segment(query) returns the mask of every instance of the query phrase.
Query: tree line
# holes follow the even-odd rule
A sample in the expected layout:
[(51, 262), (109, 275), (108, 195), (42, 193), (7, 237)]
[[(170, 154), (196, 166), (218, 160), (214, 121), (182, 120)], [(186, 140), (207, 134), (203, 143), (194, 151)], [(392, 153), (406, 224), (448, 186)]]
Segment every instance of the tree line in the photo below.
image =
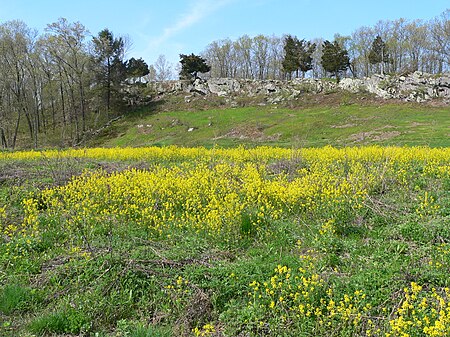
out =
[[(0, 24), (0, 149), (15, 149), (20, 138), (24, 139), (27, 147), (39, 148), (45, 141), (63, 146), (71, 146), (83, 143), (87, 136), (126, 111), (128, 106), (146, 96), (146, 80), (167, 80), (173, 77), (172, 67), (162, 54), (151, 67), (141, 58), (124, 59), (130, 42), (126, 37), (116, 36), (108, 28), (92, 36), (85, 26), (78, 22), (73, 23), (62, 18), (47, 26), (44, 33), (40, 34), (21, 21), (11, 21)], [(198, 72), (208, 72), (210, 68), (203, 59), (193, 54), (187, 55), (181, 54), (179, 77), (185, 79), (196, 78)]]
[[(62, 18), (47, 26), (42, 35), (19, 20), (0, 23), (0, 148), (15, 149), (19, 134), (28, 134), (29, 145), (38, 148), (44, 137), (63, 146), (81, 144), (87, 135), (125, 111), (126, 106), (145, 96), (145, 85), (140, 79), (161, 81), (174, 78), (174, 68), (162, 54), (150, 67), (142, 58), (124, 59), (130, 42), (126, 37), (114, 35), (108, 28), (93, 36), (80, 22), (71, 23)], [(377, 73), (398, 73), (420, 71), (431, 73), (440, 73), (450, 70), (450, 9), (430, 21), (400, 19), (391, 21), (380, 21), (372, 27), (361, 27), (348, 36), (335, 35), (334, 40), (330, 41), (319, 38), (309, 41), (289, 34), (281, 37), (260, 35), (253, 37), (245, 35), (233, 41), (229, 39), (215, 41), (209, 44), (199, 56), (192, 54), (180, 54), (180, 65), (175, 69), (181, 79), (196, 79), (199, 73), (207, 73), (206, 76), (252, 79), (289, 79), (300, 77), (322, 78), (332, 76), (338, 80), (343, 76), (364, 77)]]
[[(40, 35), (21, 21), (10, 21), (0, 25), (0, 147), (14, 149), (19, 133), (28, 133), (33, 147), (37, 148), (40, 144), (40, 135), (51, 137), (63, 146), (77, 144), (83, 140), (87, 132), (100, 125), (123, 109), (125, 92), (121, 89), (126, 78), (139, 78), (149, 73), (149, 67), (142, 58), (125, 60), (124, 56), (128, 45), (128, 40), (124, 37), (116, 36), (106, 28), (93, 37), (80, 22), (71, 23), (64, 18), (46, 26), (45, 33)], [(140, 81), (134, 81), (137, 86)]]
[(367, 77), (375, 73), (398, 73), (420, 71), (431, 73), (441, 73), (450, 69), (450, 9), (429, 21), (403, 19), (380, 21), (372, 27), (361, 27), (348, 36), (336, 34), (333, 41), (318, 38), (308, 41), (289, 35), (281, 37), (260, 35), (253, 37), (245, 35), (235, 40), (226, 39), (211, 42), (201, 54), (211, 67), (210, 76), (252, 79), (288, 79), (307, 75), (316, 78), (335, 76)]

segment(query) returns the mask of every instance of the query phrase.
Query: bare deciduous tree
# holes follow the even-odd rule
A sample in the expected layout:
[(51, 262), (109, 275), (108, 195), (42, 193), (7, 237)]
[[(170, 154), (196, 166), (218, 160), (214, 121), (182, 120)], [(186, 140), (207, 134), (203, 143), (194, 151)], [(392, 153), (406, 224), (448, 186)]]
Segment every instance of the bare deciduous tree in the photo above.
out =
[(155, 77), (157, 81), (163, 81), (168, 80), (173, 78), (173, 67), (171, 63), (167, 61), (165, 55), (159, 55), (159, 56), (153, 66), (154, 67), (156, 72), (156, 76)]

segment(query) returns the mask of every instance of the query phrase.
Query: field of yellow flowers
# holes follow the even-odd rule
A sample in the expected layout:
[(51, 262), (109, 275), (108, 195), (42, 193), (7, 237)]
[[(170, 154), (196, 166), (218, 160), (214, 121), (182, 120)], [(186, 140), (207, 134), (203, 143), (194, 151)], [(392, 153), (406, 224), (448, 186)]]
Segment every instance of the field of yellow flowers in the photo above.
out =
[(0, 336), (76, 335), (115, 336), (335, 336), (450, 336), (450, 148), (404, 147), (374, 147), (286, 149), (268, 147), (221, 149), (167, 147), (163, 148), (99, 148), (58, 151), (0, 152)]

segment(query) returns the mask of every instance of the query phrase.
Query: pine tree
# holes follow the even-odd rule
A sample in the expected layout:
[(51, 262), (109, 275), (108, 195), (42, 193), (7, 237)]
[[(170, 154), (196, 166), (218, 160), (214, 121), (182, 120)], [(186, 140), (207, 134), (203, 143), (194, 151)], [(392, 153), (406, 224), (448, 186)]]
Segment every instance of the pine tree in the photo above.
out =
[(382, 75), (384, 72), (384, 65), (389, 62), (390, 57), (389, 54), (386, 44), (379, 35), (373, 40), (370, 52), (368, 57), (371, 64), (381, 64), (380, 71)]
[(125, 47), (125, 42), (121, 37), (116, 38), (110, 30), (105, 29), (98, 33), (98, 36), (93, 38), (94, 53), (97, 65), (97, 79), (101, 85), (101, 90), (105, 96), (107, 112), (110, 110), (113, 101), (120, 102), (121, 100), (119, 96), (120, 86), (126, 75), (126, 68), (123, 59)]
[(301, 40), (298, 45), (298, 49), (299, 53), (298, 57), (299, 61), (299, 68), (302, 72), (302, 78), (304, 78), (306, 72), (312, 69), (312, 62), (313, 60), (312, 55), (314, 52), (316, 48), (316, 44), (309, 42), (304, 41), (306, 40)]
[(284, 58), (282, 62), (283, 71), (291, 78), (293, 72), (296, 72), (296, 77), (298, 77), (299, 70), (302, 71), (302, 77), (304, 78), (306, 72), (312, 69), (312, 55), (314, 51), (316, 46), (314, 43), (308, 42), (304, 40), (298, 40), (298, 38), (294, 36), (289, 35), (285, 37), (284, 50)]
[(338, 83), (340, 79), (340, 73), (347, 70), (349, 67), (350, 63), (347, 50), (339, 45), (339, 44), (336, 40), (332, 43), (326, 39), (323, 44), (323, 53), (321, 61), (323, 69), (328, 72), (332, 73), (336, 78)]
[(198, 73), (206, 73), (210, 71), (211, 67), (207, 64), (205, 59), (192, 53), (191, 55), (180, 54), (180, 61), (181, 65), (180, 78), (183, 79), (194, 79), (198, 78)]
[(141, 77), (148, 75), (150, 71), (148, 66), (146, 62), (141, 58), (138, 59), (132, 58), (126, 62), (127, 75), (132, 77), (141, 79)]
[(282, 62), (283, 71), (288, 75), (289, 79), (292, 78), (292, 73), (297, 72), (300, 66), (300, 61), (298, 55), (298, 46), (299, 42), (297, 38), (290, 35), (285, 37), (284, 46), (284, 58)]

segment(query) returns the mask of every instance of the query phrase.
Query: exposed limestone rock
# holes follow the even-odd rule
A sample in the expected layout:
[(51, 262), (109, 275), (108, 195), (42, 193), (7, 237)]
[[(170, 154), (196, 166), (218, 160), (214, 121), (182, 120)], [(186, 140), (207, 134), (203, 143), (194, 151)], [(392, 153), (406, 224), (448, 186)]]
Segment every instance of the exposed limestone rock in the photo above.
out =
[(190, 85), (190, 81), (177, 80), (175, 81), (165, 81), (153, 82), (149, 82), (148, 85), (157, 95), (162, 95), (181, 92), (186, 91), (186, 88)]
[(199, 78), (198, 78), (193, 82), (192, 87), (189, 88), (190, 92), (193, 92), (198, 93), (202, 95), (206, 95), (210, 93), (211, 93), (206, 82), (203, 80)]
[(359, 79), (343, 78), (338, 85), (339, 88), (345, 90), (356, 93), (359, 92), (364, 85), (364, 81)]
[(191, 95), (196, 93), (204, 96), (211, 95), (226, 97), (249, 97), (264, 96), (268, 104), (276, 104), (284, 101), (298, 99), (303, 93), (319, 93), (334, 90), (343, 90), (355, 93), (360, 92), (369, 92), (385, 99), (393, 98), (421, 102), (438, 97), (450, 99), (450, 74), (443, 74), (439, 76), (427, 74), (420, 72), (415, 72), (408, 75), (395, 76), (385, 75), (374, 75), (368, 78), (361, 79), (345, 78), (341, 80), (339, 84), (326, 80), (312, 79), (294, 79), (289, 81), (271, 80), (258, 80), (219, 78), (205, 80), (197, 78), (194, 82), (186, 81), (151, 82), (148, 85), (157, 96), (180, 93), (186, 93), (185, 101), (190, 102)]
[(216, 79), (209, 79), (207, 82), (208, 87), (210, 92), (219, 96), (226, 96), (230, 94), (231, 93), (239, 93), (241, 86), (239, 81), (234, 79), (224, 78), (220, 78)]

